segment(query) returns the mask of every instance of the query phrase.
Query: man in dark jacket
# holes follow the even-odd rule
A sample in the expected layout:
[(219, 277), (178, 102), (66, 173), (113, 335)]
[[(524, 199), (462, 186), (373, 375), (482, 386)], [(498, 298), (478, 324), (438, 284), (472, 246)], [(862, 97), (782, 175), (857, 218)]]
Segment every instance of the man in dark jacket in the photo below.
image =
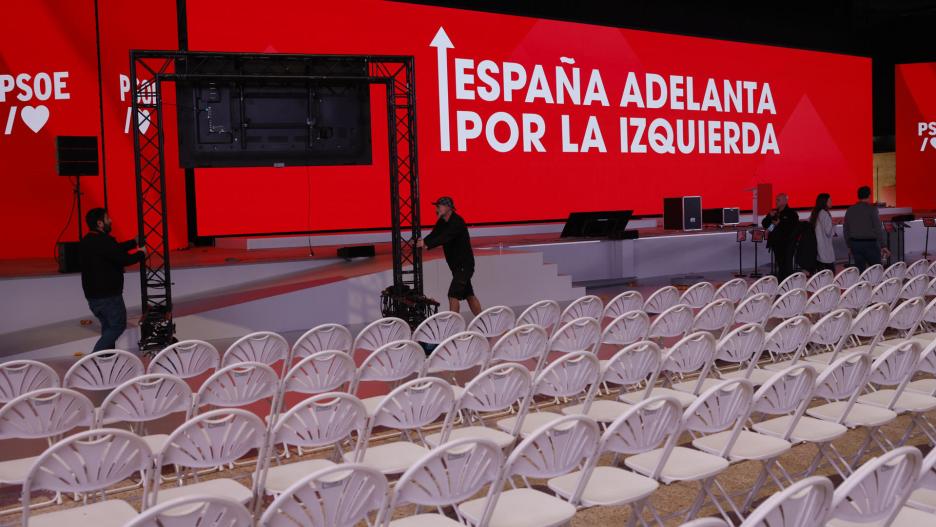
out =
[(442, 246), (445, 258), (453, 276), (448, 295), (450, 311), (459, 312), (461, 300), (467, 300), (471, 312), (475, 315), (479, 314), (482, 309), (479, 301), (475, 295), (471, 281), (474, 271), (474, 258), (467, 226), (463, 218), (455, 212), (454, 201), (449, 197), (442, 197), (432, 204), (436, 207), (438, 219), (430, 234), (416, 243), (418, 247), (429, 249)]
[(777, 278), (781, 281), (792, 274), (795, 237), (799, 220), (798, 214), (788, 206), (788, 198), (786, 194), (782, 193), (776, 196), (776, 207), (762, 220), (762, 226), (769, 231), (767, 245), (774, 254), (777, 266)]
[(80, 259), (82, 286), (91, 311), (101, 324), (102, 332), (92, 351), (115, 349), (117, 340), (124, 331), (127, 323), (127, 313), (123, 298), (124, 268), (144, 260), (145, 256), (144, 249), (134, 253), (129, 252), (138, 246), (137, 239), (118, 243), (111, 234), (112, 222), (105, 209), (96, 208), (89, 211), (86, 216), (86, 221), (90, 230), (80, 242)]

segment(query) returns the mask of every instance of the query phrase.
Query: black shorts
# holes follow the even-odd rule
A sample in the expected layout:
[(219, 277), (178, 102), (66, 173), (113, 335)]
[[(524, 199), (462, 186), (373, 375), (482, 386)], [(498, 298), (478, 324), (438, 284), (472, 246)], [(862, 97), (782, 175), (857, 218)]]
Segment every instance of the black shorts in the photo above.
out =
[(448, 297), (460, 300), (465, 300), (475, 295), (471, 281), (474, 272), (474, 268), (459, 268), (452, 270), (453, 277), (448, 292)]

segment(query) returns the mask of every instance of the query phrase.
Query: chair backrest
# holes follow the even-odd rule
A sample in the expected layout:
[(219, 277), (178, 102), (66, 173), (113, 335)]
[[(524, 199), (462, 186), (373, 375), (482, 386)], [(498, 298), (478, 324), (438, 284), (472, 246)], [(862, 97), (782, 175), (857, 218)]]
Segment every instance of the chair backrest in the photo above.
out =
[(774, 494), (757, 507), (744, 521), (740, 527), (819, 527), (825, 525), (833, 499), (834, 487), (829, 479), (819, 476), (812, 476), (799, 481)]
[(833, 283), (843, 290), (847, 290), (861, 280), (861, 274), (857, 268), (858, 267), (851, 266), (845, 268), (836, 275), (833, 281)]
[(814, 293), (827, 286), (834, 285), (834, 275), (832, 271), (828, 269), (823, 269), (812, 275), (807, 282), (805, 288), (809, 293)]
[(257, 362), (244, 362), (230, 365), (222, 368), (209, 377), (197, 391), (193, 407), (193, 412), (197, 413), (200, 407), (208, 405), (227, 408), (244, 406), (268, 398), (272, 398), (278, 393), (279, 385), (279, 379), (276, 373), (270, 366)]
[(602, 381), (608, 383), (626, 387), (633, 386), (645, 381), (651, 384), (655, 381), (655, 375), (659, 370), (662, 363), (662, 353), (659, 346), (651, 341), (644, 340), (629, 345), (615, 353), (603, 367)]
[(841, 309), (848, 309), (853, 311), (857, 311), (865, 308), (870, 303), (873, 290), (873, 286), (869, 282), (859, 281), (845, 289), (841, 296), (838, 306)]
[(399, 430), (412, 430), (422, 428), (436, 421), (440, 416), (444, 416), (448, 419), (454, 403), (454, 395), (451, 385), (441, 379), (434, 377), (422, 377), (407, 382), (394, 389), (377, 407), (369, 424), (368, 437), (375, 426), (382, 426)]
[(547, 350), (549, 337), (544, 327), (532, 324), (527, 324), (516, 327), (505, 334), (492, 346), (492, 362), (508, 361), (513, 362), (521, 362), (533, 359), (541, 361), (544, 357)]
[(790, 291), (797, 289), (805, 289), (808, 281), (806, 274), (802, 272), (794, 272), (782, 281), (778, 286), (778, 294), (782, 295)]
[(748, 297), (741, 302), (735, 310), (733, 323), (756, 323), (761, 324), (766, 321), (767, 315), (769, 314), (772, 304), (772, 297), (766, 293), (759, 293)]
[(596, 319), (588, 317), (583, 317), (566, 323), (557, 330), (550, 339), (548, 347), (550, 351), (564, 352), (565, 353), (582, 350), (589, 351), (593, 351), (598, 343), (601, 336), (601, 330), (600, 325)]
[(922, 349), (917, 367), (920, 372), (932, 374), (936, 374), (936, 340), (933, 340)]
[(281, 415), (272, 432), (272, 443), (311, 448), (341, 443), (355, 433), (358, 442), (362, 441), (366, 425), (367, 415), (364, 405), (357, 397), (346, 393), (331, 392), (312, 396), (297, 404)]
[(931, 491), (936, 490), (936, 449), (931, 449), (922, 462), (917, 488), (922, 489), (926, 489)]
[(330, 351), (335, 350), (350, 353), (353, 343), (353, 338), (349, 330), (341, 324), (327, 323), (316, 326), (304, 333), (294, 344), (292, 350), (293, 359), (301, 359), (321, 351)]
[(904, 301), (895, 307), (891, 313), (887, 324), (890, 328), (905, 332), (906, 336), (910, 336), (909, 332), (917, 327), (923, 317), (926, 306), (925, 301), (922, 297), (916, 297)]
[(765, 348), (765, 334), (762, 326), (758, 324), (746, 324), (730, 331), (727, 335), (717, 342), (715, 354), (716, 359), (738, 364), (746, 363), (752, 361), (756, 362), (760, 354)]
[(780, 357), (797, 354), (806, 343), (811, 329), (811, 324), (808, 318), (802, 315), (785, 320), (767, 334), (764, 344), (764, 350), (769, 352), (775, 357)]
[(68, 369), (64, 376), (62, 385), (67, 388), (95, 391), (111, 390), (126, 381), (144, 373), (144, 366), (139, 357), (126, 351), (118, 350), (102, 350), (85, 356), (80, 359)]
[(30, 360), (14, 360), (0, 363), (0, 403), (5, 403), (21, 395), (34, 390), (45, 388), (60, 387), (60, 380), (58, 374), (49, 366), (41, 362)]
[(748, 290), (748, 283), (742, 278), (734, 278), (722, 284), (715, 292), (715, 299), (720, 299), (724, 298), (730, 300), (732, 303), (737, 304), (743, 300)]
[(419, 324), (413, 333), (411, 340), (431, 344), (439, 344), (454, 335), (465, 331), (466, 323), (461, 314), (450, 311), (442, 311), (429, 317)]
[(599, 454), (607, 452), (630, 455), (646, 452), (658, 448), (671, 434), (678, 433), (683, 410), (679, 402), (671, 397), (652, 397), (634, 405), (607, 427), (599, 445)]
[(772, 275), (767, 275), (755, 281), (748, 289), (747, 296), (752, 296), (756, 294), (763, 293), (767, 294), (772, 299), (778, 292), (779, 286), (777, 278)]
[(733, 322), (735, 306), (729, 299), (716, 299), (702, 308), (695, 316), (690, 331), (702, 330), (711, 331), (720, 331)]
[[(720, 382), (704, 392), (687, 407), (683, 415), (683, 430), (696, 433), (705, 434), (717, 433), (728, 429), (747, 418), (753, 401), (753, 387), (749, 381), (742, 379), (735, 379)], [(723, 453), (728, 452), (733, 445), (729, 444), (724, 447)]]
[(834, 492), (831, 508), (830, 519), (834, 519), (861, 524), (877, 523), (883, 525), (889, 525), (912, 491), (918, 476), (922, 456), (917, 448), (905, 446), (894, 449), (868, 461), (842, 482)]
[(715, 299), (715, 287), (709, 282), (702, 281), (692, 285), (683, 292), (678, 303), (686, 304), (695, 309), (700, 309), (710, 303)]
[(908, 266), (906, 272), (905, 276), (907, 279), (911, 279), (917, 276), (924, 276), (927, 274), (927, 270), (930, 264), (930, 262), (924, 258), (920, 258), (922, 259), (917, 260)]
[(352, 358), (345, 352), (337, 350), (316, 351), (291, 367), (284, 377), (281, 388), (281, 393), (290, 392), (309, 394), (316, 394), (334, 391), (347, 384), (349, 389), (356, 372), (356, 367)]
[(557, 301), (551, 300), (540, 300), (531, 305), (523, 311), (517, 319), (516, 323), (517, 327), (531, 324), (540, 326), (546, 330), (550, 331), (559, 324), (559, 320), (561, 313), (561, 309)]
[(866, 353), (854, 353), (839, 358), (820, 373), (816, 381), (815, 396), (831, 401), (857, 398), (866, 382), (871, 365), (870, 355)]
[(872, 291), (870, 302), (873, 303), (883, 302), (892, 305), (898, 300), (902, 284), (901, 280), (897, 278), (890, 278), (879, 283)]
[(160, 452), (157, 453), (157, 467), (172, 464), (182, 467), (199, 469), (216, 467), (232, 463), (254, 449), (258, 449), (262, 446), (266, 426), (256, 414), (240, 408), (230, 408), (210, 411), (187, 420), (172, 432)]
[(421, 371), (426, 359), (425, 353), (420, 345), (412, 341), (406, 340), (400, 340), (387, 343), (371, 353), (359, 366), (350, 391), (355, 394), (361, 381), (398, 381), (404, 379)]
[(104, 428), (87, 431), (72, 435), (51, 446), (36, 458), (28, 472), (22, 487), (23, 525), (29, 525), (30, 495), (35, 489), (65, 493), (87, 493), (103, 490), (138, 473), (144, 483), (143, 494), (145, 503), (148, 491), (149, 471), (153, 460), (151, 450), (141, 438), (129, 431), (110, 428)]
[[(459, 409), (464, 409), (480, 413), (495, 412), (505, 410), (512, 405), (529, 397), (531, 392), (533, 379), (529, 371), (524, 366), (514, 363), (502, 363), (486, 369), (466, 384), (464, 392), (458, 401)], [(520, 404), (525, 407), (525, 402)]]
[(274, 500), (259, 520), (258, 527), (343, 527), (356, 525), (384, 506), (388, 487), (386, 477), (377, 470), (367, 465), (346, 463), (322, 469), (306, 476), (296, 482)]
[(901, 280), (905, 278), (907, 271), (907, 264), (902, 261), (897, 261), (885, 269), (882, 276), (884, 280), (892, 278), (897, 278)]
[(716, 350), (716, 339), (709, 332), (696, 332), (688, 335), (667, 349), (663, 357), (662, 369), (677, 374), (700, 372), (713, 361)]
[(497, 338), (516, 326), (516, 316), (512, 309), (506, 306), (494, 306), (484, 310), (475, 317), (467, 326), (467, 331), (474, 331), (483, 335), (489, 338)]
[(587, 406), (596, 393), (600, 378), (600, 362), (594, 354), (582, 351), (575, 351), (562, 356), (543, 369), (535, 379), (533, 385), (533, 393), (554, 397), (572, 397), (578, 395), (585, 395)]
[[(936, 296), (936, 277), (932, 277), (929, 275), (926, 276), (932, 279), (929, 281), (926, 291), (925, 296)], [(934, 262), (934, 266), (936, 266), (936, 262)]]
[(78, 427), (92, 428), (95, 424), (95, 407), (88, 397), (81, 393), (70, 389), (54, 387), (52, 388), (41, 388), (18, 396), (0, 407), (0, 439), (17, 438), (43, 438), (60, 436)]
[(933, 261), (929, 266), (927, 270), (927, 275), (933, 278), (936, 278), (936, 261)]
[(782, 294), (773, 304), (768, 315), (768, 319), (784, 319), (794, 317), (802, 314), (806, 306), (808, 299), (808, 293), (803, 289), (799, 288), (790, 290)]
[(852, 318), (851, 314), (848, 310), (842, 309), (836, 309), (823, 317), (811, 327), (809, 337), (809, 342), (815, 344), (827, 346), (836, 346), (847, 336), (851, 326)]
[(261, 331), (248, 334), (235, 341), (223, 354), (221, 363), (222, 367), (241, 362), (257, 362), (268, 365), (287, 360), (290, 352), (290, 347), (286, 340), (279, 334), (268, 331)]
[(178, 498), (159, 504), (146, 510), (127, 523), (124, 527), (189, 527), (193, 526), (204, 527), (237, 527), (253, 525), (253, 519), (251, 513), (239, 502), (226, 498), (204, 495), (196, 495)]
[(808, 300), (803, 312), (806, 314), (813, 314), (824, 315), (837, 307), (840, 301), (841, 295), (840, 290), (835, 284), (829, 284), (814, 291)]
[(873, 286), (880, 284), (884, 279), (884, 270), (882, 265), (878, 264), (874, 264), (866, 268), (864, 272), (861, 273), (860, 280), (869, 282)]
[(504, 461), (503, 451), (490, 439), (464, 438), (445, 443), (433, 449), (408, 469), (400, 478), (391, 491), (383, 523), (384, 527), (389, 525), (393, 510), (403, 504), (414, 504), (418, 506), (439, 507), (454, 505), (470, 498), (497, 479)]
[(133, 422), (148, 422), (175, 413), (182, 412), (188, 414), (192, 408), (192, 392), (187, 382), (179, 377), (167, 374), (147, 374), (129, 380), (111, 391), (99, 407), (98, 422), (100, 427), (120, 421)]
[[(924, 309), (923, 314), (921, 318), (921, 322), (933, 325), (936, 325), (936, 298), (934, 298), (927, 305)], [(936, 282), (936, 279), (933, 280)]]
[(694, 316), (692, 309), (688, 305), (682, 304), (678, 304), (668, 309), (657, 316), (651, 324), (648, 333), (648, 338), (663, 338), (682, 337), (686, 332), (690, 330), (693, 322)]
[[(753, 411), (770, 415), (782, 415), (804, 410), (811, 400), (817, 376), (813, 366), (804, 361), (795, 364), (775, 374), (754, 393)], [(793, 424), (789, 427), (792, 431)], [(798, 412), (796, 418), (800, 417)]]
[(195, 377), (208, 371), (216, 370), (220, 363), (220, 355), (217, 349), (210, 343), (199, 340), (183, 340), (167, 347), (158, 353), (149, 364), (146, 371), (151, 374), (163, 373), (173, 375), (185, 379)]
[(594, 295), (585, 295), (571, 302), (563, 311), (560, 317), (560, 324), (564, 324), (580, 318), (591, 318), (601, 321), (604, 309), (603, 301), (598, 297)]
[(659, 314), (678, 304), (680, 296), (679, 291), (673, 286), (664, 286), (653, 292), (650, 296), (646, 298), (643, 308), (648, 314)]
[(890, 347), (881, 355), (873, 361), (869, 375), (868, 380), (872, 384), (883, 387), (899, 387), (894, 398), (895, 403), (899, 393), (915, 372), (920, 355), (921, 345), (915, 341), (906, 341)]
[(603, 319), (615, 319), (620, 316), (631, 311), (638, 310), (642, 310), (644, 303), (643, 295), (637, 291), (624, 291), (613, 298), (605, 307), (603, 315)]
[(389, 343), (401, 340), (409, 340), (411, 336), (411, 329), (409, 325), (401, 319), (394, 317), (385, 317), (377, 320), (369, 324), (357, 334), (352, 345), (352, 355), (359, 350), (372, 352)]
[(602, 332), (600, 340), (600, 344), (620, 346), (625, 346), (646, 338), (649, 330), (650, 322), (647, 314), (641, 310), (633, 310), (624, 313), (613, 319), (610, 323)]
[(904, 300), (912, 298), (925, 296), (930, 279), (924, 275), (919, 275), (908, 280), (902, 287), (897, 297)]
[(456, 334), (446, 339), (436, 347), (424, 362), (421, 377), (430, 373), (463, 371), (475, 367), (481, 367), (489, 362), (491, 354), (489, 340), (478, 332), (466, 331)]

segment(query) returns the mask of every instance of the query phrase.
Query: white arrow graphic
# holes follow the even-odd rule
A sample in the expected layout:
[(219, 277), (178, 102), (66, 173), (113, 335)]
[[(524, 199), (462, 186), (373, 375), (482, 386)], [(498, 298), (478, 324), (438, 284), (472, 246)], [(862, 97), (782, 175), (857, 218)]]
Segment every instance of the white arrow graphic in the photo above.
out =
[(429, 46), (437, 48), (437, 58), (439, 101), (440, 150), (444, 151), (450, 151), (450, 140), (448, 96), (447, 53), (447, 49), (455, 47), (441, 26)]

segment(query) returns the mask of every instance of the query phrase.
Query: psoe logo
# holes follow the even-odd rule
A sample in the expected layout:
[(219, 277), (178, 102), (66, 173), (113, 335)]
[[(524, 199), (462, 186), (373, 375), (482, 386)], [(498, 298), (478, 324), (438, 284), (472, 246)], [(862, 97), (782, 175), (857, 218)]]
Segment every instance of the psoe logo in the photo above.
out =
[(922, 152), (928, 149), (936, 150), (936, 121), (930, 122), (919, 122), (917, 132), (918, 137), (921, 138), (921, 144), (920, 151)]
[(0, 103), (6, 103), (8, 96), (13, 104), (8, 109), (3, 135), (11, 135), (14, 129), (18, 115), (27, 128), (38, 134), (50, 119), (50, 110), (46, 104), (24, 104), (20, 105), (14, 103), (31, 103), (35, 101), (44, 102), (51, 100), (70, 100), (67, 83), (70, 73), (66, 71), (48, 73), (40, 72), (35, 74), (21, 73), (15, 75), (9, 74), (0, 74)]

